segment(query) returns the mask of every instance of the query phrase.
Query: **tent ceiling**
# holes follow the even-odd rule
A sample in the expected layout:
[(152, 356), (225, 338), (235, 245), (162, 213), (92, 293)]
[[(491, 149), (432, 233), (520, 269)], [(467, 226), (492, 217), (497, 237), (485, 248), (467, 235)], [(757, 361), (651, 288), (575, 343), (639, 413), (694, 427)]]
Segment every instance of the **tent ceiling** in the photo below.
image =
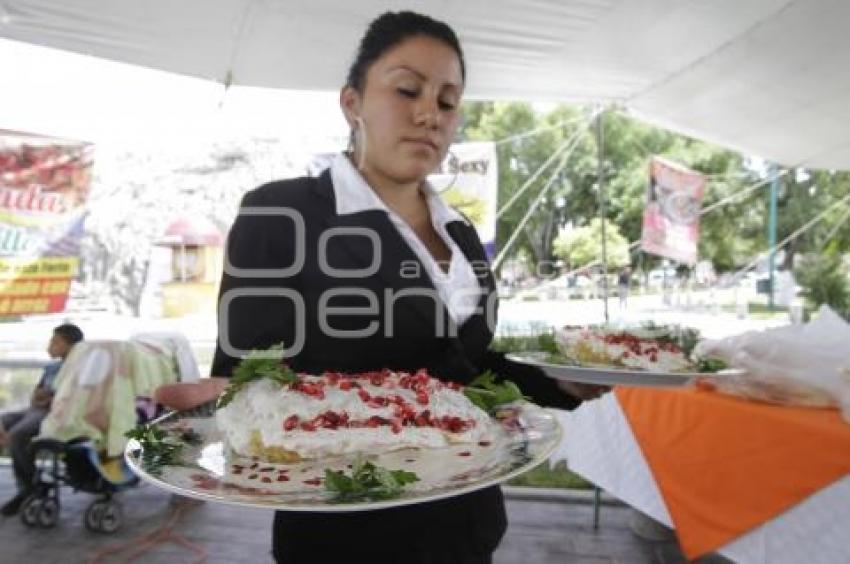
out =
[(147, 0), (143, 2), (115, 2), (111, 0), (5, 0), (0, 3), (0, 37), (47, 46), (232, 84), (298, 89), (333, 90), (339, 88), (358, 39), (370, 19), (386, 9), (414, 9), (448, 21), (460, 34), (469, 63), (469, 98), (620, 103), (651, 122), (789, 165), (850, 169), (850, 51), (850, 3), (845, 0), (632, 0), (413, 1), (269, 0)]

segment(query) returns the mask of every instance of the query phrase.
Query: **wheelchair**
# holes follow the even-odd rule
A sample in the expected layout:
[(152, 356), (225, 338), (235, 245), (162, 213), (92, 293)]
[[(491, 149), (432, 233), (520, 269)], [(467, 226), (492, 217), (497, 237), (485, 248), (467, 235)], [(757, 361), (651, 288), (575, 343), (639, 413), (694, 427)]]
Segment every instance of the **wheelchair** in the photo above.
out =
[[(93, 442), (84, 436), (68, 441), (63, 441), (47, 438), (35, 439), (31, 446), (32, 452), (38, 462), (32, 492), (22, 504), (19, 516), (27, 527), (52, 528), (58, 523), (61, 504), (59, 491), (63, 485), (69, 486), (72, 490), (92, 494), (96, 497), (88, 506), (83, 515), (83, 522), (86, 529), (95, 533), (113, 534), (124, 525), (124, 513), (122, 504), (115, 494), (136, 486), (140, 481), (127, 464), (123, 456), (102, 461)], [(137, 401), (137, 420), (143, 424), (164, 413), (162, 406), (156, 406), (153, 411), (142, 401)]]
[(118, 470), (117, 475), (107, 471), (89, 439), (81, 438), (65, 442), (49, 439), (35, 440), (31, 447), (37, 458), (41, 458), (41, 463), (37, 471), (32, 493), (28, 496), (21, 506), (20, 515), (22, 522), (28, 527), (51, 528), (57, 524), (61, 507), (60, 490), (62, 485), (70, 486), (74, 492), (80, 491), (95, 495), (95, 499), (89, 504), (83, 515), (83, 524), (89, 531), (110, 534), (119, 530), (124, 524), (122, 503), (113, 495), (137, 485), (140, 480), (130, 471), (122, 457), (109, 462)]

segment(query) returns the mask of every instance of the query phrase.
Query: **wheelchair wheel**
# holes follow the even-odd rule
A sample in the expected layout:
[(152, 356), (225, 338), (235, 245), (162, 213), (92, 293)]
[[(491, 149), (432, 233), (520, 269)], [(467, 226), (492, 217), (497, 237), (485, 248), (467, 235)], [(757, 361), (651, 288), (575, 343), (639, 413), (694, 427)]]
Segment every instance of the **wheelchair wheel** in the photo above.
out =
[(104, 507), (100, 524), (100, 531), (109, 534), (116, 532), (123, 524), (123, 512), (121, 504), (116, 500), (109, 500), (104, 502)]
[(84, 516), (84, 524), (87, 529), (92, 532), (100, 532), (100, 524), (102, 520), (103, 510), (103, 503), (100, 501), (94, 501), (86, 510)]
[(37, 516), (38, 526), (45, 528), (52, 528), (57, 524), (59, 516), (59, 505), (58, 500), (51, 498), (45, 498), (41, 502)]
[(123, 511), (120, 503), (116, 500), (108, 499), (110, 500), (99, 500), (92, 503), (86, 511), (84, 518), (85, 527), (92, 532), (99, 532), (109, 534), (116, 532), (123, 524)]
[(39, 517), (43, 500), (39, 495), (31, 495), (26, 498), (21, 507), (20, 514), (21, 519), (24, 524), (29, 527), (36, 527), (39, 523)]

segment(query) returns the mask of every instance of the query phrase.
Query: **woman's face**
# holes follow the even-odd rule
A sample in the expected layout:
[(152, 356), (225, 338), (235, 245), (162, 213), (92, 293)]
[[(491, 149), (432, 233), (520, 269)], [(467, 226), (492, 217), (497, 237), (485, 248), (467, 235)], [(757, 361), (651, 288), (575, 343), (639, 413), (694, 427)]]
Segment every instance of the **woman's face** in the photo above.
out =
[(452, 48), (440, 41), (427, 36), (413, 36), (386, 52), (368, 68), (362, 94), (347, 86), (341, 93), (341, 103), (351, 126), (356, 127), (357, 159), (364, 173), (376, 174), (399, 183), (420, 182), (441, 163), (452, 141), (459, 122), (459, 106), (463, 88), (463, 82), (459, 58)]

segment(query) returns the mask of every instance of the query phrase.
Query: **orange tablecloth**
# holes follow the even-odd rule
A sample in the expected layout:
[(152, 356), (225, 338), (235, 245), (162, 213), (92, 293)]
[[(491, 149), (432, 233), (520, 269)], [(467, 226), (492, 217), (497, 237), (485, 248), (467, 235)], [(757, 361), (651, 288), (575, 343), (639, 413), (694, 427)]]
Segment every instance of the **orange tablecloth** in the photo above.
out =
[(708, 391), (617, 388), (616, 394), (672, 517), (682, 549), (687, 557), (693, 559), (716, 549), (796, 504), (808, 496), (850, 473), (850, 425), (844, 422), (837, 411), (778, 407), (729, 397)]

